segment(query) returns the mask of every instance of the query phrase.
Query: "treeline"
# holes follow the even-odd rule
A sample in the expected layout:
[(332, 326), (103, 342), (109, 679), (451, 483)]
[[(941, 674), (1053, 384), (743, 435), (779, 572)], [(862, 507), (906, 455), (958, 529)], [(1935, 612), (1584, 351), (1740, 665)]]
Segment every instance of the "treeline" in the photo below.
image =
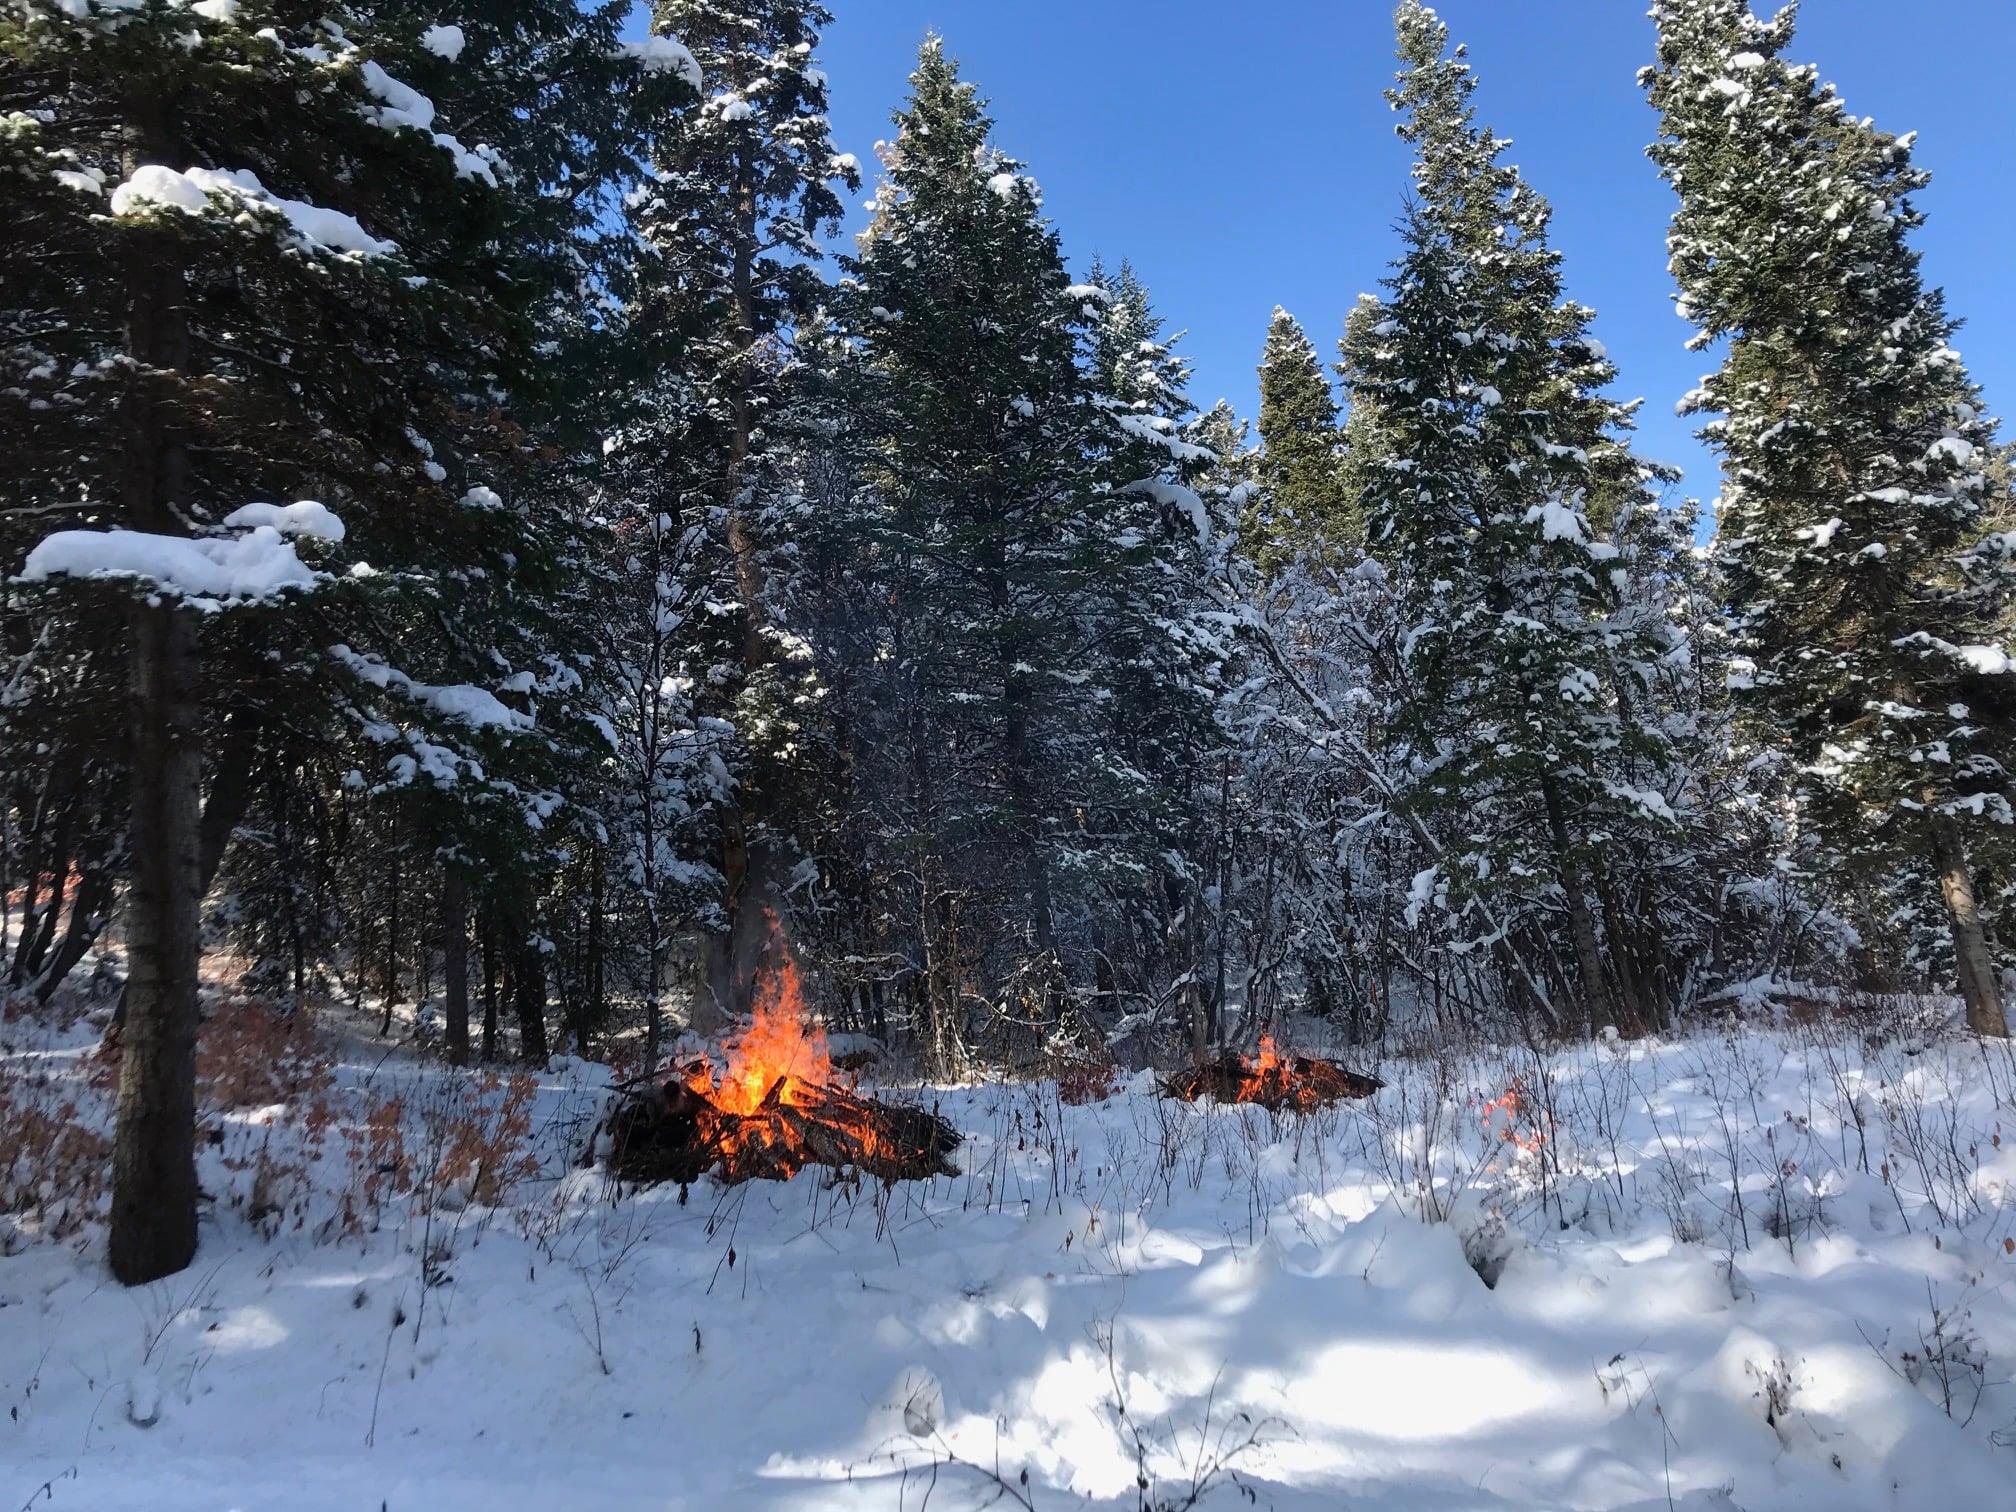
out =
[(1890, 988), (1959, 982), (1973, 1028), (1999, 1034), (2010, 850), (2012, 516), (2007, 465), (1913, 251), (1911, 143), (1855, 118), (1740, 0), (1663, 0), (1646, 86), (1661, 126), (1652, 157), (1679, 195), (1671, 242), (1680, 309), (1723, 360), (1691, 397), (1726, 465), (1712, 550), (1667, 468), (1636, 455), (1610, 363), (1549, 242), (1549, 210), (1474, 116), (1470, 70), (1431, 10), (1401, 5), (1395, 110), (1416, 158), (1401, 240), (1381, 292), (1352, 311), (1332, 370), (1285, 312), (1267, 331), (1256, 438), (1224, 404), (1200, 413), (1151, 295), (1125, 261), (1074, 280), (1034, 179), (994, 143), (983, 100), (933, 38), (881, 157), (866, 229), (831, 253), (862, 170), (829, 139), (818, 5), (797, 0), (659, 0), (647, 41), (623, 39), (629, 6), (16, 0), (0, 30), (0, 875), (6, 991), (46, 1002), (119, 922), (123, 1067), (113, 1268), (130, 1281), (180, 1267), (195, 1246), (190, 1074), (201, 950), (233, 954), (254, 992), (415, 1005), (452, 1059), (614, 1046), (654, 1064), (675, 1033), (739, 1015), (781, 928), (811, 966), (830, 1022), (912, 1046), (930, 1073), (1231, 1040), (1297, 1010), (1365, 1039), (1419, 1018), (1532, 1034), (1652, 1031), (1764, 979)]

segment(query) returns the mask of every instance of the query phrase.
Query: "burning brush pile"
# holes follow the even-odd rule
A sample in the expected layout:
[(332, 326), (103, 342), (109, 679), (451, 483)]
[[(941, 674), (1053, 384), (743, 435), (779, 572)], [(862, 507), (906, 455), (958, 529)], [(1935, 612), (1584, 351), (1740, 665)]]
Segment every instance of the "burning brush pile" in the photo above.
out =
[(1165, 1086), (1166, 1095), (1191, 1102), (1209, 1097), (1221, 1103), (1248, 1103), (1279, 1111), (1308, 1112), (1343, 1100), (1368, 1097), (1385, 1085), (1378, 1078), (1353, 1071), (1332, 1060), (1278, 1052), (1271, 1037), (1262, 1037), (1256, 1058), (1228, 1049), (1171, 1077)]
[(690, 1183), (711, 1171), (729, 1185), (753, 1179), (786, 1180), (809, 1164), (853, 1169), (886, 1181), (955, 1174), (947, 1156), (962, 1142), (958, 1130), (931, 1111), (864, 1097), (840, 1085), (822, 1029), (807, 1021), (798, 973), (788, 954), (780, 952), (779, 964), (761, 974), (752, 1023), (727, 1047), (726, 1066), (718, 1075), (712, 1061), (699, 1058), (675, 1069), (670, 1077), (631, 1093), (604, 1124), (608, 1172), (627, 1181)]

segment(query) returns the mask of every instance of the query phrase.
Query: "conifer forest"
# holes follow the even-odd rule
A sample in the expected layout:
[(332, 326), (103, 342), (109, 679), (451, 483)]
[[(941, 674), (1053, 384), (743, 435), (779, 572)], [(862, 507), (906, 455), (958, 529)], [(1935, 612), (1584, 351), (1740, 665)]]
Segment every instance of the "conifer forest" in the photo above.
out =
[(1653, 456), (1564, 239), (1447, 7), (1338, 4), (1333, 27), (1383, 57), (1406, 173), (1348, 139), (1324, 145), (1337, 185), (1391, 210), (1382, 242), (1325, 248), (1346, 319), (1256, 325), (1257, 410), (1206, 392), (1144, 268), (1212, 193), (1130, 246), (1085, 246), (996, 121), (948, 5), (871, 153), (838, 138), (823, 48), (874, 0), (0, 0), (0, 1406), (0, 1506), (29, 1511), (677, 1509), (1926, 1509), (2007, 1507), (2016, 1473), (2016, 467), (1924, 255), (1917, 139), (1836, 91), (1789, 4), (1650, 0), (1637, 82), (1642, 174), (1665, 198), (1670, 340), (1704, 376), (1643, 402), (1693, 417), (1704, 466)]

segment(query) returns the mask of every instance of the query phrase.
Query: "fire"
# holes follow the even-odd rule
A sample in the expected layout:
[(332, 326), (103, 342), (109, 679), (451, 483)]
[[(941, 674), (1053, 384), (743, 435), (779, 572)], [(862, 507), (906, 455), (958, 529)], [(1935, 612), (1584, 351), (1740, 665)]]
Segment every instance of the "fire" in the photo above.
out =
[(1189, 1101), (1208, 1096), (1220, 1102), (1256, 1104), (1280, 1110), (1307, 1112), (1346, 1098), (1367, 1097), (1384, 1085), (1375, 1077), (1360, 1074), (1327, 1059), (1292, 1053), (1283, 1054), (1270, 1034), (1260, 1038), (1256, 1054), (1248, 1057), (1230, 1049), (1173, 1077), (1164, 1087), (1169, 1094)]
[(728, 1065), (717, 1087), (706, 1066), (696, 1067), (694, 1090), (706, 1095), (722, 1111), (745, 1116), (758, 1112), (775, 1091), (779, 1100), (800, 1102), (807, 1088), (826, 1086), (834, 1077), (824, 1029), (809, 1020), (800, 973), (793, 958), (780, 942), (775, 954), (776, 964), (759, 971), (751, 1023), (728, 1047)]
[(668, 1080), (628, 1100), (608, 1121), (612, 1168), (632, 1180), (690, 1182), (711, 1171), (728, 1184), (751, 1179), (786, 1180), (809, 1164), (851, 1169), (889, 1181), (953, 1173), (947, 1157), (961, 1143), (958, 1131), (932, 1111), (862, 1097), (850, 1086), (838, 1085), (825, 1033), (808, 1015), (803, 982), (774, 915), (771, 963), (758, 972), (751, 1022), (727, 1045), (724, 1070), (702, 1057), (682, 1067)]
[(1537, 1114), (1529, 1101), (1523, 1077), (1515, 1077), (1502, 1096), (1484, 1101), (1481, 1106), (1481, 1121), (1488, 1134), (1495, 1131), (1500, 1142), (1530, 1153), (1548, 1144), (1547, 1124), (1551, 1121), (1543, 1114)]

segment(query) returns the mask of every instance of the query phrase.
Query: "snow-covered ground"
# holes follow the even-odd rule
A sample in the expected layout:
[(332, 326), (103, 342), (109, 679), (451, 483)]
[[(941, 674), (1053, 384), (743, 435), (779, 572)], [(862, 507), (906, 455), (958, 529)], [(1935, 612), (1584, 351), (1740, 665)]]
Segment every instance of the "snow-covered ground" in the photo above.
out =
[[(335, 1087), (299, 1093), (294, 1108), (218, 1115), (203, 1177), (216, 1200), (194, 1269), (134, 1293), (109, 1282), (90, 1225), (59, 1241), (17, 1226), (0, 1277), (0, 1506), (107, 1511), (408, 1509), (1081, 1507), (1474, 1508), (1987, 1508), (2011, 1505), (2016, 1436), (2016, 1157), (1999, 1138), (2016, 1114), (2016, 1066), (1970, 1042), (1797, 1025), (1622, 1047), (1386, 1062), (1387, 1089), (1369, 1102), (1307, 1120), (1161, 1101), (1142, 1077), (1100, 1104), (1063, 1106), (1050, 1085), (925, 1092), (967, 1133), (962, 1176), (882, 1191), (807, 1172), (790, 1183), (617, 1194), (573, 1159), (599, 1105), (602, 1070), (574, 1061), (541, 1078), (524, 1106), (543, 1168), (480, 1208), (466, 1179), (395, 1195), (390, 1167), (426, 1172), (454, 1128), (490, 1130), (508, 1085), (472, 1099), (463, 1080), (358, 1040), (343, 1044)], [(16, 1098), (76, 1094), (91, 1037), (4, 1025)]]

